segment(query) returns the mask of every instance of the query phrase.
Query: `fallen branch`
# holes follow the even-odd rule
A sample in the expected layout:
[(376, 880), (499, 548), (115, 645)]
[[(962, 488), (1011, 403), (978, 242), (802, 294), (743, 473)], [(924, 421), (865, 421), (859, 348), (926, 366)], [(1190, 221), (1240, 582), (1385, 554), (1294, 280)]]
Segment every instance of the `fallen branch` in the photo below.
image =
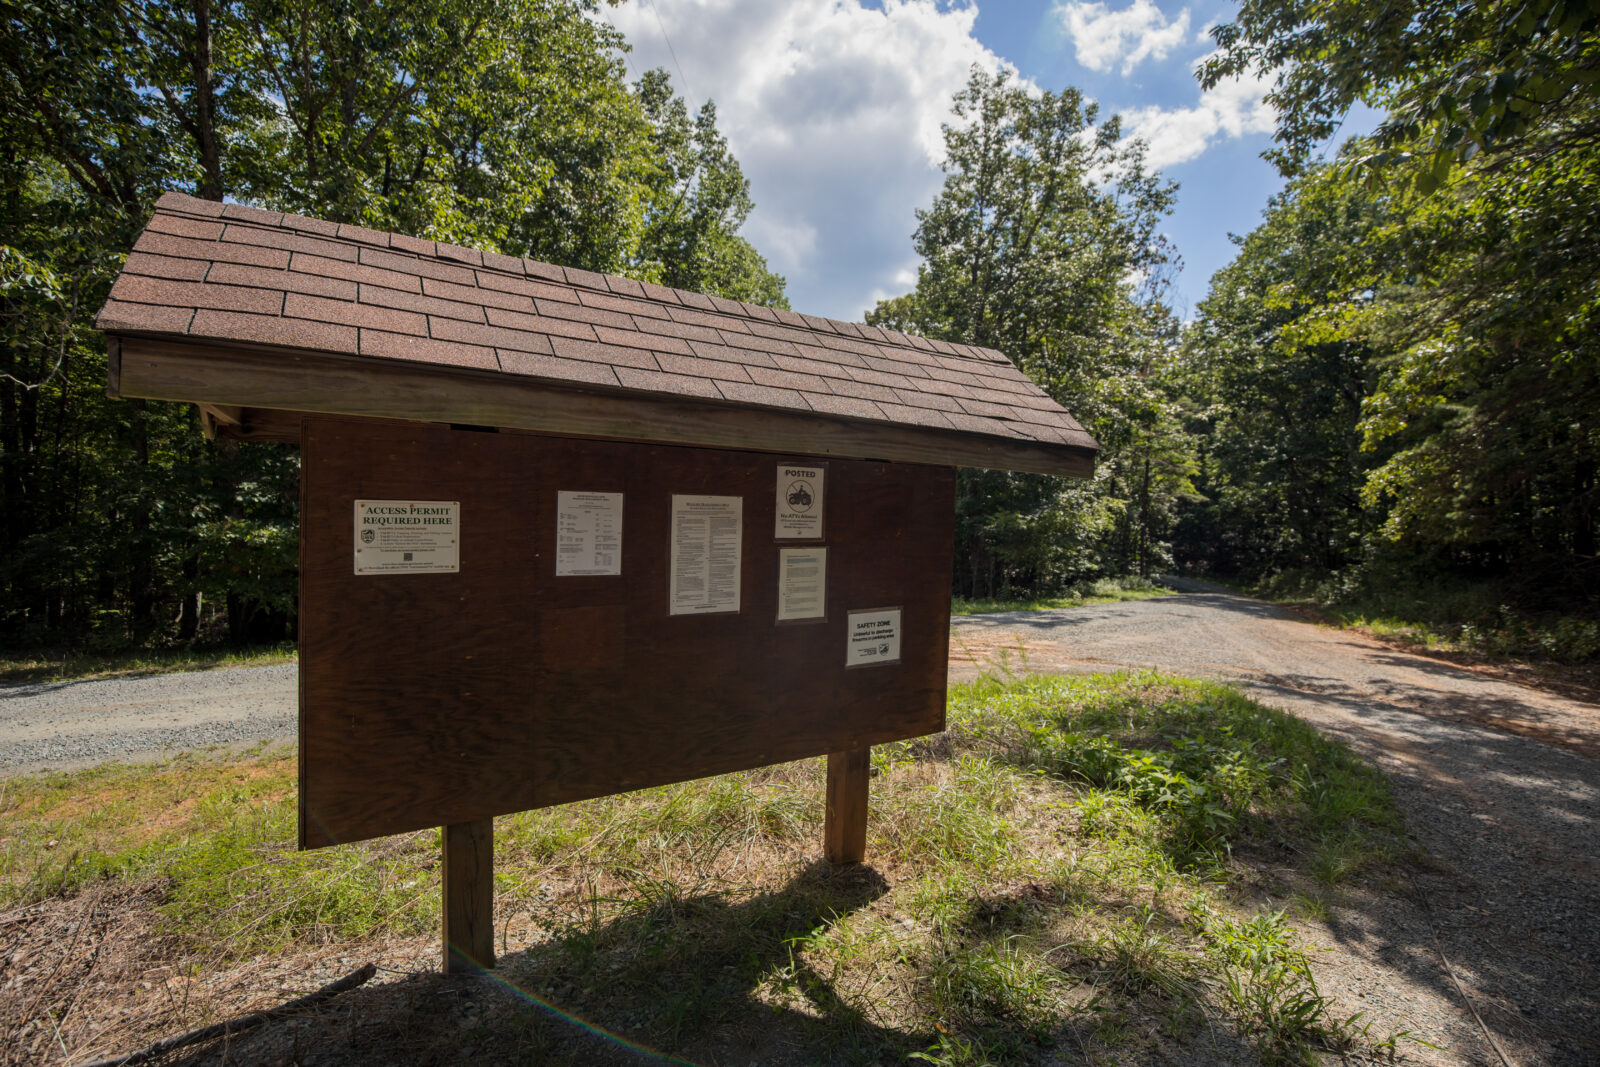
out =
[(350, 974), (312, 993), (274, 1008), (261, 1011), (164, 1039), (138, 1051), (77, 1065), (80, 1067), (119, 1067), (142, 1063), (175, 1049), (226, 1035), (238, 1034), (271, 1020), (285, 1018), (299, 1013), (327, 999), (364, 984), (375, 974), (376, 965), (369, 963)]

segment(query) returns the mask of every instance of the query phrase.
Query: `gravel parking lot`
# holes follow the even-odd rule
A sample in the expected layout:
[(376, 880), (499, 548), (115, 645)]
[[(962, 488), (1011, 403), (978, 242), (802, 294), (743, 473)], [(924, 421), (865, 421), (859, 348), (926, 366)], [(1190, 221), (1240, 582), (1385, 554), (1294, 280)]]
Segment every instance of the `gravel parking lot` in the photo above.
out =
[(0, 685), (0, 776), (50, 768), (65, 769), (114, 760), (145, 760), (220, 745), (237, 747), (270, 740), (294, 741), (297, 709), (297, 666), (289, 664), (98, 680)]

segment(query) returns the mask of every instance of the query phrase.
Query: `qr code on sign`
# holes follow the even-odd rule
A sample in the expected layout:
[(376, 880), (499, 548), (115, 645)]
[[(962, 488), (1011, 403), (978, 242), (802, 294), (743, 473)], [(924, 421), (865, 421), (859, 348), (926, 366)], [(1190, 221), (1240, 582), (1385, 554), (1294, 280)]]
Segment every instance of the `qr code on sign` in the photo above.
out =
[(412, 552), (403, 552), (403, 562), (409, 562), (413, 561), (414, 555)]

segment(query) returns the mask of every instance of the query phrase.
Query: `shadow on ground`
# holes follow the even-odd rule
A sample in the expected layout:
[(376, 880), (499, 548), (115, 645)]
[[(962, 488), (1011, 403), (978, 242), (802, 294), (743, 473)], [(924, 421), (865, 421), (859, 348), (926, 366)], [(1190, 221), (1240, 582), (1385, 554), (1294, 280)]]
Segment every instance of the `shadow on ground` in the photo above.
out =
[[(778, 890), (732, 904), (717, 895), (676, 897), (668, 893), (619, 919), (570, 927), (532, 948), (503, 955), (491, 975), (452, 978), (427, 973), (345, 994), (314, 1018), (270, 1024), (228, 1048), (215, 1044), (176, 1062), (188, 1064), (247, 1063), (575, 1063), (611, 1065), (687, 1062), (802, 1064), (892, 1061), (935, 1043), (937, 1034), (895, 1032), (869, 1019), (838, 996), (830, 979), (793, 964), (790, 945), (877, 901), (889, 887), (870, 865), (836, 870), (819, 860)], [(776, 1008), (756, 996), (756, 989), (780, 971), (803, 1007)]]
[[(841, 990), (837, 975), (818, 973), (797, 960), (792, 945), (824, 932), (841, 918), (874, 906), (891, 888), (872, 866), (836, 869), (818, 860), (779, 889), (734, 904), (714, 895), (665, 899), (610, 922), (569, 927), (528, 950), (506, 954), (490, 975), (447, 978), (440, 974), (419, 974), (343, 994), (312, 1017), (273, 1022), (230, 1043), (215, 1043), (168, 1062), (187, 1064), (592, 1064), (604, 1067), (663, 1063), (794, 1066), (899, 1063), (939, 1047), (942, 1034), (871, 1015), (872, 996)], [(961, 1027), (997, 1062), (1099, 1063), (1106, 1048), (1096, 1042), (1104, 1017), (1087, 1010), (1037, 1025), (999, 1013)], [(1061, 909), (1065, 901), (1049, 887), (1026, 885), (974, 899), (967, 913), (950, 920), (951, 936), (968, 950), (1005, 943)], [(1220, 1027), (1212, 1028), (1191, 1002), (1165, 1006), (1177, 1034), (1168, 1042), (1182, 1063), (1256, 1064), (1248, 1045)], [(1066, 953), (1053, 962), (1067, 978), (1084, 979), (1098, 964)], [(776, 976), (789, 996), (786, 1005), (758, 995)], [(872, 977), (870, 969), (858, 968), (851, 980)], [(1092, 999), (1093, 983), (1083, 981), (1084, 1000)]]

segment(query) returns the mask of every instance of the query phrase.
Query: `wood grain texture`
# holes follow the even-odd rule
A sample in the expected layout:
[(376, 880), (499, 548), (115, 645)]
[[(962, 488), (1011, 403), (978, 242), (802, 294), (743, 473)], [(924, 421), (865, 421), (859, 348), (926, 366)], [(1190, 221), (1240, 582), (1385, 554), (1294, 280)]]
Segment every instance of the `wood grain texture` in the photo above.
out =
[(493, 932), (493, 819), (480, 820), (443, 826), (442, 849), (442, 909), (443, 970), (446, 974), (467, 973), (494, 967)]
[[(302, 460), (301, 717), (301, 843), (310, 847), (453, 823), (934, 733), (944, 727), (955, 478), (950, 468), (834, 459), (828, 474), (828, 617), (818, 623), (777, 625), (778, 550), (773, 528), (776, 465), (809, 458), (460, 430), (431, 425), (311, 416), (306, 421)], [(744, 501), (740, 613), (728, 615), (668, 615), (669, 512), (672, 494), (740, 495)], [(460, 573), (353, 575), (353, 501), (358, 498), (460, 500)], [(621, 577), (555, 577), (555, 503), (559, 490), (621, 492), (625, 499)], [(844, 670), (847, 611), (887, 605), (903, 606), (902, 660), (897, 664)]]
[(1094, 447), (677, 398), (552, 384), (500, 373), (450, 370), (402, 361), (175, 342), (124, 336), (116, 395), (285, 411), (327, 413), (500, 427), (619, 440), (762, 450), (820, 457), (853, 457), (935, 465), (992, 468), (1081, 477), (1093, 474)]
[(860, 863), (865, 859), (870, 773), (870, 747), (828, 753), (827, 760), (825, 828), (824, 833), (825, 855), (829, 862), (838, 865)]

